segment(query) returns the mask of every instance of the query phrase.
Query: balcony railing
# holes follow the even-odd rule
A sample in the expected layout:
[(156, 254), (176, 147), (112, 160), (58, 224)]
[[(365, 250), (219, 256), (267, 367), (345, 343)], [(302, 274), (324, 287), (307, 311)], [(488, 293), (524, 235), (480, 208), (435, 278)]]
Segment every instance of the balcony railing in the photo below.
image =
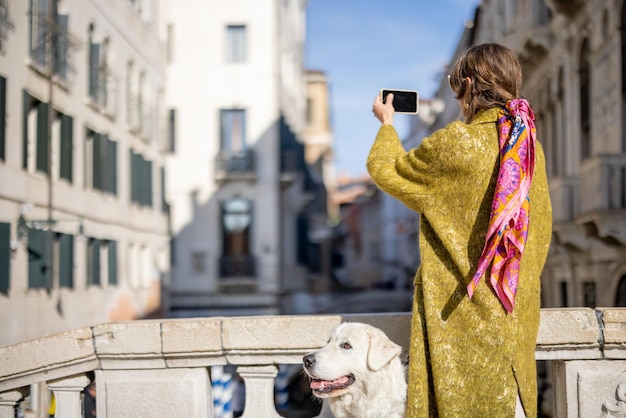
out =
[[(392, 339), (406, 348), (409, 340), (410, 314), (403, 313), (335, 316), (273, 316), (155, 320), (103, 324), (70, 331), (0, 348), (0, 418), (13, 418), (17, 405), (29, 392), (30, 384), (44, 381), (56, 396), (56, 418), (81, 418), (81, 394), (94, 374), (97, 388), (97, 417), (214, 417), (213, 393), (208, 370), (210, 366), (235, 365), (245, 384), (245, 403), (244, 418), (279, 417), (274, 402), (274, 381), (280, 364), (300, 364), (303, 355), (324, 345), (332, 328), (343, 321), (366, 322), (383, 329)], [(623, 409), (626, 403), (619, 388), (626, 386), (626, 309), (598, 308), (542, 309), (536, 352), (537, 360), (547, 360), (552, 367), (554, 417), (613, 417), (612, 411)]]
[(221, 278), (236, 277), (243, 278), (241, 277), (251, 278), (255, 278), (255, 260), (253, 256), (237, 256), (228, 255), (220, 257), (219, 263), (219, 274)]
[(239, 153), (231, 153), (221, 152), (217, 155), (215, 167), (216, 171), (216, 180), (220, 181), (233, 180), (254, 180), (256, 177), (256, 158), (253, 150), (247, 150)]

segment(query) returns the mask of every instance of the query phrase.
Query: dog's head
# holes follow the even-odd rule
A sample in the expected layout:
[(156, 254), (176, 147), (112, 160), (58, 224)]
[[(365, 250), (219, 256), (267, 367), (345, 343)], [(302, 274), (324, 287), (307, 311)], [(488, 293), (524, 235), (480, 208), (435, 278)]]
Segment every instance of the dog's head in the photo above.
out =
[(333, 330), (328, 343), (322, 348), (303, 357), (304, 370), (311, 380), (310, 386), (314, 395), (320, 398), (335, 397), (349, 392), (354, 384), (361, 385), (373, 380), (371, 376), (401, 354), (401, 347), (389, 339), (383, 331), (370, 325), (359, 323), (342, 323)]

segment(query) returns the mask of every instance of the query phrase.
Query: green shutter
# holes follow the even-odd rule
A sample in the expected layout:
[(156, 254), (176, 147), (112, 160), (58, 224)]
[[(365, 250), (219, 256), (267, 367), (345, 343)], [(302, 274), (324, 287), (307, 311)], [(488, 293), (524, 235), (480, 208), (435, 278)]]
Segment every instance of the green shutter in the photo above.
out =
[(66, 179), (71, 183), (72, 182), (73, 166), (72, 168), (73, 160), (73, 118), (67, 115), (62, 114), (61, 117), (60, 160), (60, 177)]
[(55, 49), (54, 71), (57, 76), (64, 80), (67, 78), (67, 74), (68, 66), (67, 62), (68, 54), (68, 22), (69, 18), (68, 15), (58, 15), (57, 13), (56, 20), (57, 26), (56, 30), (57, 32), (55, 38)]
[(99, 99), (98, 98), (99, 65), (100, 59), (100, 45), (98, 44), (90, 43), (89, 48), (89, 96), (95, 100)]
[(49, 169), (48, 158), (48, 149), (49, 145), (48, 130), (48, 103), (39, 102), (37, 108), (37, 133), (36, 156), (36, 169), (47, 174)]
[(116, 241), (109, 241), (108, 246), (108, 284), (113, 286), (118, 284), (117, 283), (117, 245)]
[(138, 202), (138, 165), (137, 156), (131, 148), (130, 153), (130, 180), (131, 182), (130, 193), (131, 202)]
[(93, 137), (93, 176), (92, 183), (94, 189), (102, 190), (102, 183), (101, 174), (102, 170), (101, 163), (101, 158), (100, 154), (101, 152), (101, 148), (102, 136), (98, 133), (94, 132)]
[(117, 193), (117, 177), (116, 173), (117, 169), (117, 161), (116, 156), (117, 150), (117, 146), (116, 142), (112, 141), (107, 136), (107, 156), (106, 160), (107, 172), (106, 171), (107, 179), (107, 189), (111, 194), (116, 195)]
[(68, 288), (72, 289), (74, 284), (74, 268), (73, 264), (74, 252), (74, 239), (73, 235), (61, 234), (59, 236), (59, 286), (62, 288)]
[(30, 112), (31, 106), (31, 98), (27, 91), (23, 90), (23, 125), (22, 162), (22, 168), (27, 170), (28, 166), (28, 117)]
[(6, 110), (6, 79), (0, 76), (0, 160), (6, 160), (6, 117), (7, 119)]
[(88, 285), (94, 285), (98, 286), (101, 284), (100, 277), (100, 241), (91, 237), (88, 244), (88, 261), (87, 259), (88, 267)]
[(153, 205), (153, 186), (152, 188), (153, 183), (152, 162), (150, 161), (146, 161), (146, 202), (145, 202), (147, 206), (152, 207)]
[(7, 295), (10, 285), (10, 259), (11, 255), (10, 244), (10, 233), (11, 225), (7, 223), (0, 223), (0, 293)]
[(168, 126), (169, 146), (169, 151), (173, 153), (176, 151), (176, 109), (170, 109), (169, 112)]
[(164, 213), (168, 213), (169, 209), (166, 196), (166, 172), (164, 167), (160, 167), (160, 174), (161, 196), (161, 211)]
[(50, 257), (51, 253), (51, 232), (34, 229), (30, 229), (28, 237), (28, 287), (31, 289), (44, 288), (49, 287), (51, 280), (51, 261)]

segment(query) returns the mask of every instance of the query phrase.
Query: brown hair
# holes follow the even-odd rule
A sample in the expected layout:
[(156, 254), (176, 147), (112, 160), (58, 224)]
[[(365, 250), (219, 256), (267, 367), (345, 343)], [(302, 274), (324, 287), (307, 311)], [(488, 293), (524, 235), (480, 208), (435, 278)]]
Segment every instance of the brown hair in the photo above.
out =
[[(487, 43), (474, 46), (465, 52), (453, 65), (449, 78), (450, 86), (454, 93), (457, 100), (462, 100), (462, 104), (465, 108), (463, 112), (469, 124), (477, 112), (494, 107), (504, 106), (507, 101), (518, 97), (522, 82), (522, 74), (521, 67), (514, 53), (507, 47), (494, 43)], [(466, 77), (471, 79), (468, 92)]]

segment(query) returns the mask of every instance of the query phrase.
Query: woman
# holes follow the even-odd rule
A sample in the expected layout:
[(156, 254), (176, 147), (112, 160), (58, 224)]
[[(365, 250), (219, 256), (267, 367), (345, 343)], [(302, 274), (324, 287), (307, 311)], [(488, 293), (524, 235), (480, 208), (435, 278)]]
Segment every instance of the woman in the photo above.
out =
[(498, 44), (483, 44), (471, 48), (453, 65), (449, 80), (466, 122), (456, 121), (423, 140), (420, 146), (408, 152), (404, 150), (393, 125), (393, 97), (388, 96), (385, 105), (377, 96), (372, 111), (382, 124), (367, 160), (368, 172), (380, 188), (420, 213), (420, 239), (421, 264), (414, 278), (415, 289), (410, 349), (407, 417), (537, 417), (536, 364), (534, 354), (540, 314), (540, 276), (547, 254), (551, 236), (552, 219), (544, 156), (540, 145), (536, 142), (532, 111), (525, 99), (519, 99), (522, 76), (520, 65), (511, 50)]

